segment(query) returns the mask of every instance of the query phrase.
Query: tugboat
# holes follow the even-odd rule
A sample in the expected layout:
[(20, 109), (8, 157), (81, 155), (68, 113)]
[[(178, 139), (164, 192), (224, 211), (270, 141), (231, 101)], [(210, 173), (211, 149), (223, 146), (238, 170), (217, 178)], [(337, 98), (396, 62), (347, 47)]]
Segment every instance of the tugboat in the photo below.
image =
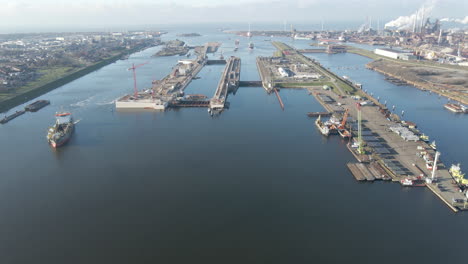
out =
[(425, 142), (429, 142), (429, 136), (428, 136), (424, 134), (423, 133), (420, 137), (421, 140)]
[(56, 118), (56, 124), (48, 129), (47, 139), (50, 145), (54, 148), (60, 147), (61, 146), (68, 142), (71, 137), (73, 133), (75, 124), (71, 115), (71, 113), (65, 112), (59, 112), (55, 114)]
[(319, 114), (319, 116), (315, 122), (316, 125), (319, 130), (322, 134), (322, 135), (327, 136), (329, 136), (330, 132), (330, 130), (327, 125), (326, 125), (321, 121), (321, 117)]
[(400, 183), (404, 186), (413, 186), (413, 181), (410, 179), (406, 178), (400, 181)]

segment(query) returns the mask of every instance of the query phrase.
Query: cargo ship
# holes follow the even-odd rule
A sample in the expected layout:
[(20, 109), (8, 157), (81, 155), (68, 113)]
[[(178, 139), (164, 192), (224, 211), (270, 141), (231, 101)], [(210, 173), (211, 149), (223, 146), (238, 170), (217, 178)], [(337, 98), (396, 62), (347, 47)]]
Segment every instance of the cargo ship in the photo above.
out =
[(0, 119), (0, 124), (5, 124), (15, 118), (25, 113), (25, 111), (23, 110), (19, 110), (21, 111), (17, 111), (13, 114), (8, 116), (3, 117), (5, 118)]
[(48, 100), (38, 100), (33, 103), (26, 106), (25, 109), (26, 111), (35, 112), (46, 106), (50, 104), (50, 101)]
[(466, 106), (459, 104), (449, 103), (444, 105), (445, 108), (455, 113), (468, 113), (468, 108)]
[(60, 112), (55, 115), (56, 117), (56, 121), (55, 125), (49, 128), (47, 136), (47, 139), (50, 145), (54, 148), (60, 147), (61, 146), (68, 142), (71, 137), (73, 133), (75, 124), (71, 115), (71, 113), (65, 112)]

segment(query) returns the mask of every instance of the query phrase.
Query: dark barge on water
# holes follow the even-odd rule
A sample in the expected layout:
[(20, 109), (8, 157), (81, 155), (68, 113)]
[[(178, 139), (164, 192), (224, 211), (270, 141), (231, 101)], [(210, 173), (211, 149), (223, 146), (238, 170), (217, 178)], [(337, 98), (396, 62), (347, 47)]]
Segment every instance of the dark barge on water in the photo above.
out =
[(50, 104), (50, 101), (48, 100), (38, 100), (31, 104), (30, 104), (25, 107), (25, 111), (35, 112), (46, 106)]
[(12, 120), (13, 119), (19, 116), (24, 114), (26, 112), (23, 110), (19, 110), (21, 111), (17, 111), (13, 114), (8, 116), (3, 117), (5, 118), (0, 119), (0, 124), (5, 124)]
[(309, 117), (316, 117), (320, 116), (325, 117), (331, 116), (333, 114), (330, 112), (308, 112), (307, 115)]

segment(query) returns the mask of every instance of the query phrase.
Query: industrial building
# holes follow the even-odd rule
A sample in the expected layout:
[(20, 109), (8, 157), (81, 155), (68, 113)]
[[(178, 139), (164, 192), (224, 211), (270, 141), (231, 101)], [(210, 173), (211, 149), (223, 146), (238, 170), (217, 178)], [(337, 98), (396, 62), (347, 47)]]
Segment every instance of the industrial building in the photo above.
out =
[(396, 50), (392, 49), (382, 48), (380, 49), (375, 49), (374, 53), (378, 55), (379, 55), (395, 59), (408, 60), (414, 59), (416, 58), (411, 52), (405, 51)]
[(282, 68), (284, 67), (280, 67), (279, 66), (278, 71), (282, 77), (288, 77), (292, 76), (290, 74), (290, 70), (288, 69)]

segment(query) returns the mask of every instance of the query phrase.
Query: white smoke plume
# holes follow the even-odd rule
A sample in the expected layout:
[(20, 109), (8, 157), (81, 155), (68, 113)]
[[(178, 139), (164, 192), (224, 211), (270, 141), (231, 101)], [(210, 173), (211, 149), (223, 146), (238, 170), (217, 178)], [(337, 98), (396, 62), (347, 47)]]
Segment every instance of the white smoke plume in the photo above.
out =
[(468, 24), (468, 16), (466, 16), (466, 17), (462, 19), (448, 18), (444, 18), (439, 21), (443, 22), (453, 22), (461, 24)]
[(396, 19), (389, 22), (385, 24), (385, 28), (390, 27), (394, 27), (400, 30), (411, 30), (414, 26), (419, 27), (419, 23), (420, 24), (422, 19), (424, 19), (428, 18), (435, 6), (438, 0), (429, 0), (424, 3), (417, 11), (412, 14), (408, 16), (401, 16)]

